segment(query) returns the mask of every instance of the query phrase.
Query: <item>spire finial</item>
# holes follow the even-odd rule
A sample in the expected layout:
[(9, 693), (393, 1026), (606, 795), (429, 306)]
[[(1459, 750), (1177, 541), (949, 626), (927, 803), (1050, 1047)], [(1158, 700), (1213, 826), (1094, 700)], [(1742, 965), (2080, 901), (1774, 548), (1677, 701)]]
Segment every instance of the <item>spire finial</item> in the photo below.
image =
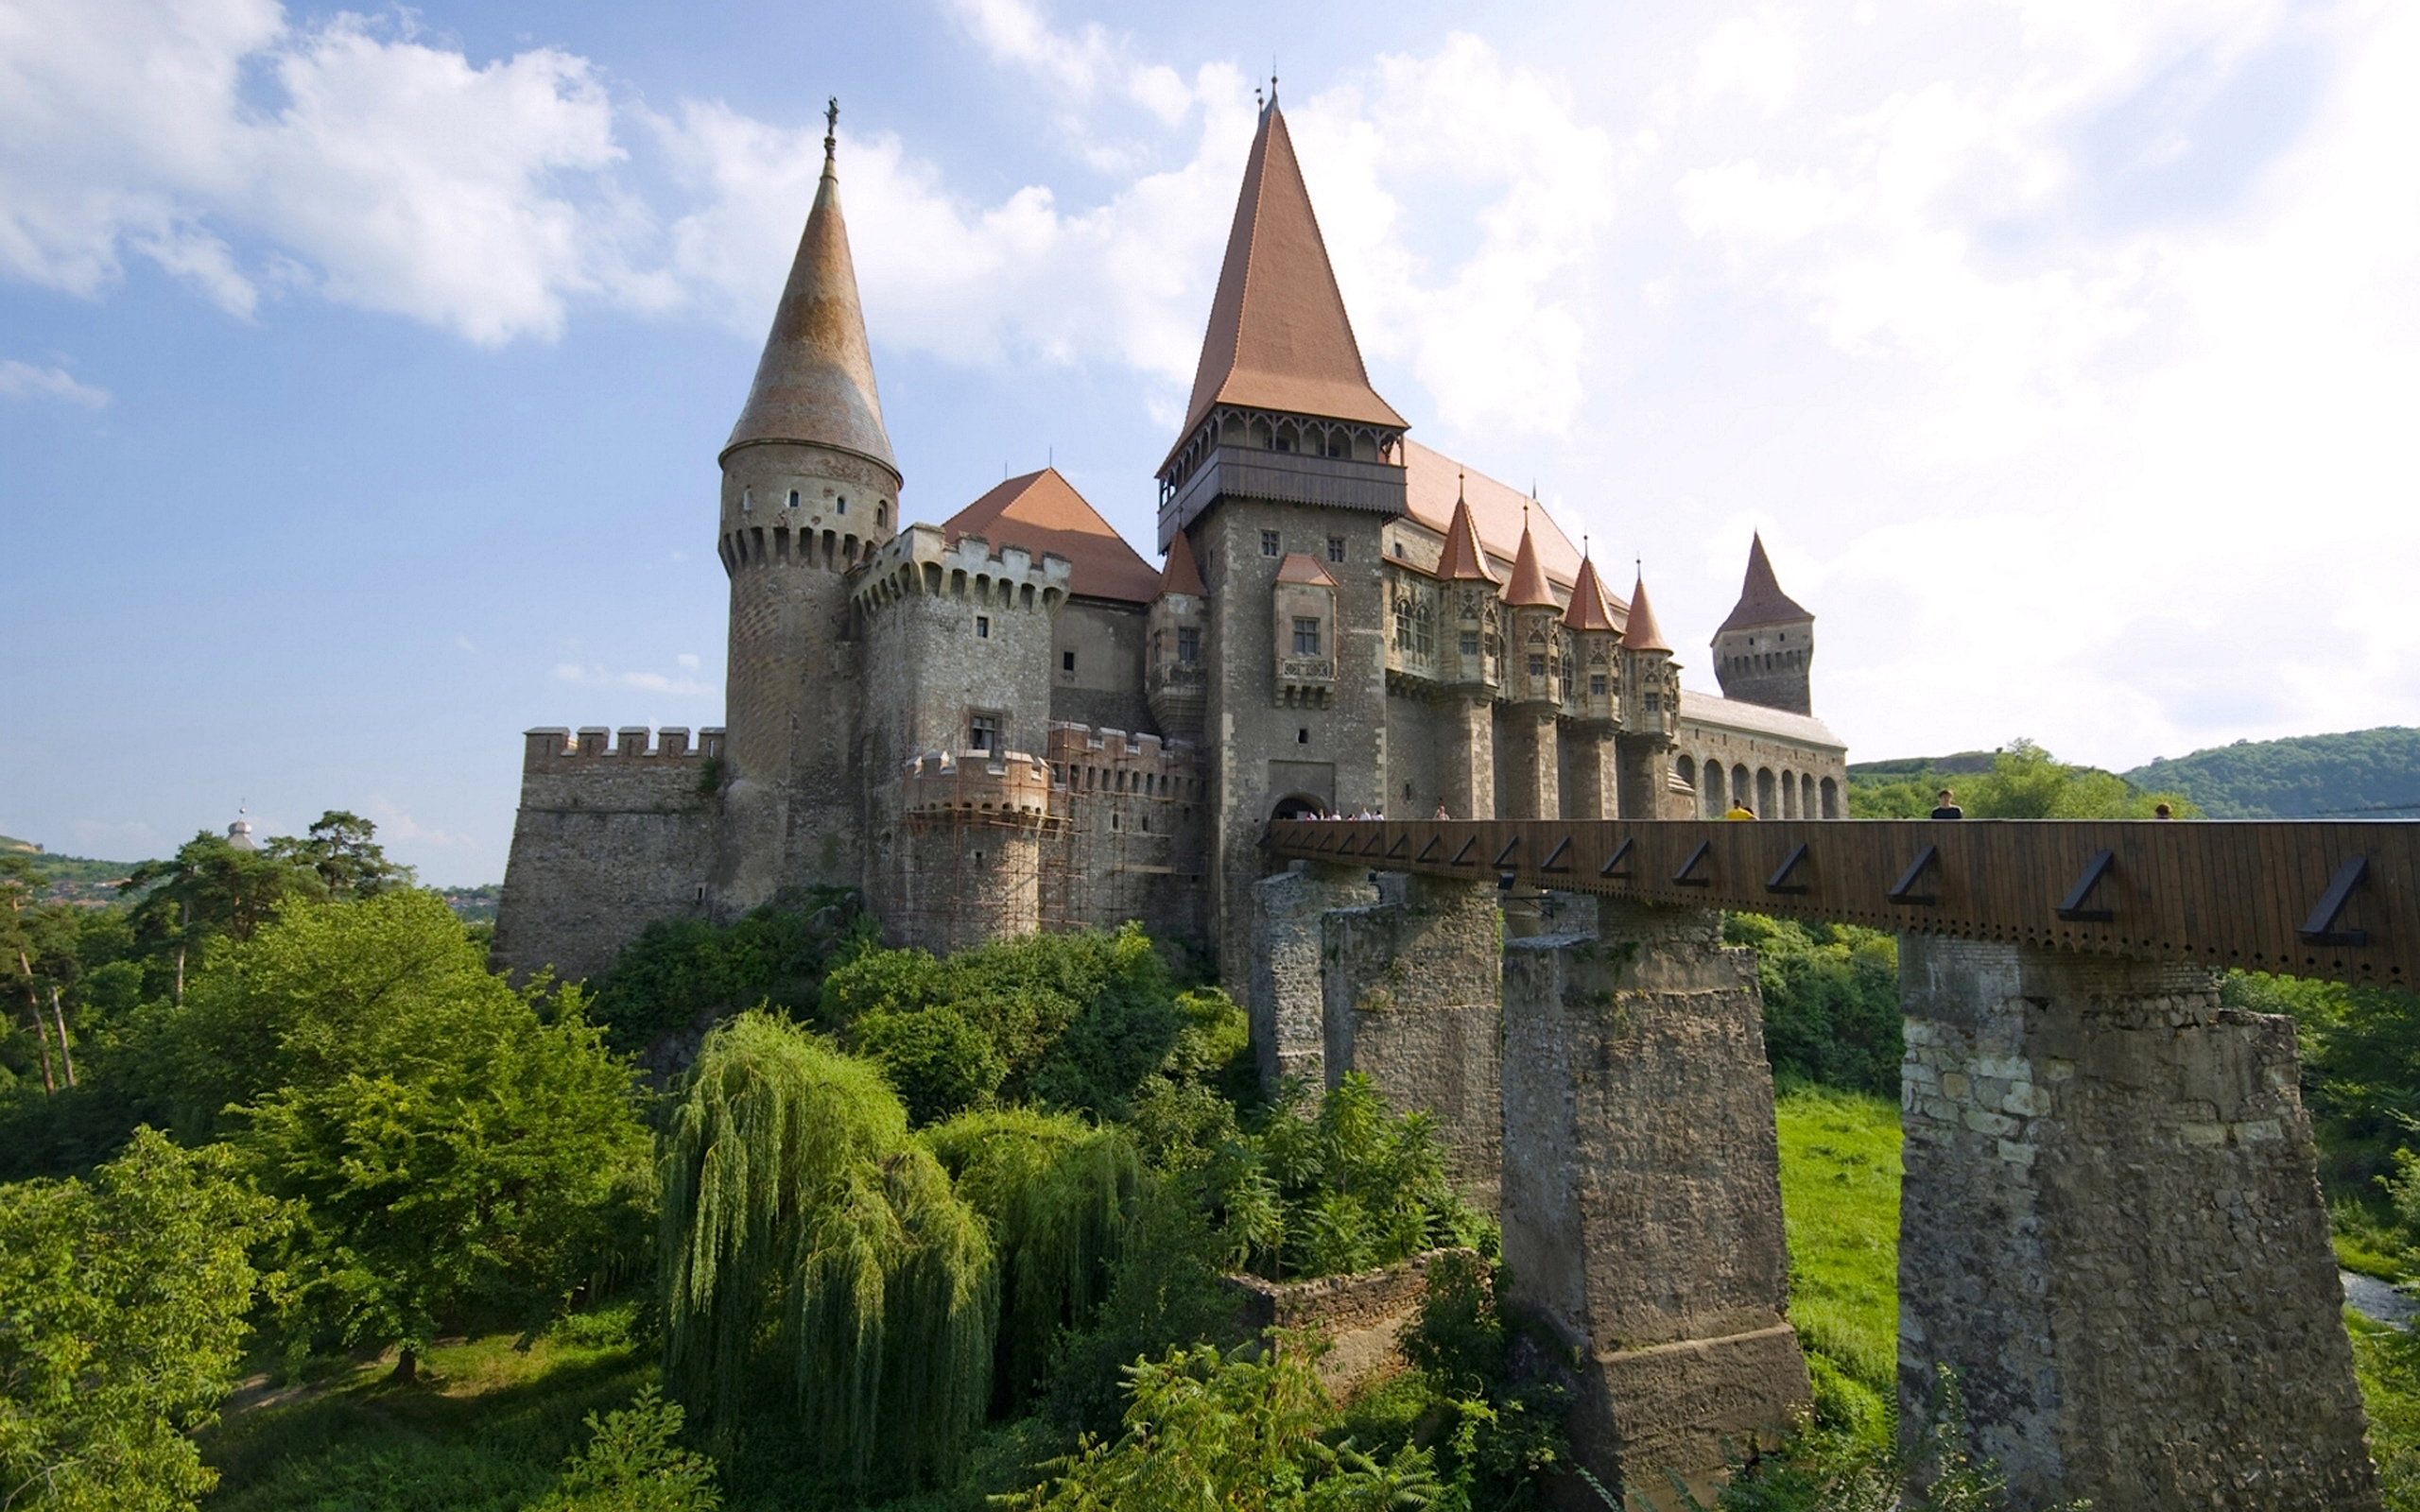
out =
[(837, 119), (839, 111), (836, 95), (828, 97), (826, 114), (827, 130), (823, 142), (827, 165), (834, 162), (837, 144)]

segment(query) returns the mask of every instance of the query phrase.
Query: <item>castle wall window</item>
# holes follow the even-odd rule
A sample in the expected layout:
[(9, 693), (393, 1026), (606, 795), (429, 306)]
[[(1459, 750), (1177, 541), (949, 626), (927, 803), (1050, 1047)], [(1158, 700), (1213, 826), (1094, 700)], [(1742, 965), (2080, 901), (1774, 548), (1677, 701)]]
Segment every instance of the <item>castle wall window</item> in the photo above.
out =
[(1659, 713), (1661, 704), (1660, 695), (1653, 691), (1647, 691), (1642, 696), (1642, 706), (1645, 713)]
[(991, 621), (989, 617), (977, 615), (975, 621), (977, 638), (989, 639), (991, 630)]
[(837, 502), (837, 513), (841, 516), (846, 516), (848, 504), (845, 496), (839, 496)]
[(1392, 549), (1394, 557), (1398, 559), (1408, 559), (1404, 544), (1399, 541), (1393, 543)]
[(741, 505), (743, 511), (752, 510), (752, 490), (743, 487)]
[(1466, 657), (1476, 657), (1479, 651), (1479, 636), (1476, 630), (1465, 630), (1461, 633), (1459, 644), (1460, 654)]
[(1527, 658), (1528, 675), (1533, 679), (1543, 679), (1547, 672), (1546, 657), (1533, 655)]
[(1293, 637), (1294, 654), (1298, 656), (1318, 656), (1321, 652), (1321, 621), (1312, 617), (1296, 617), (1293, 621)]
[(798, 490), (790, 490), (787, 495), (787, 507), (793, 509), (798, 508), (800, 504), (800, 494)]
[(1199, 660), (1200, 633), (1199, 628), (1180, 627), (1177, 632), (1177, 659), (1180, 663), (1190, 665)]
[(887, 504), (877, 503), (875, 522), (878, 528), (887, 524)]
[(1346, 539), (1340, 536), (1332, 536), (1327, 539), (1327, 560), (1332, 563), (1343, 563), (1346, 559)]
[(1608, 687), (1607, 677), (1602, 674), (1591, 674), (1589, 680), (1589, 693), (1591, 697), (1601, 697), (1607, 695)]
[(1261, 553), (1265, 558), (1277, 558), (1281, 552), (1279, 532), (1271, 530), (1263, 530), (1260, 537)]
[(1072, 673), (1076, 670), (1077, 660), (1075, 651), (1071, 650), (1063, 651), (1062, 660), (1063, 671)]
[(977, 751), (991, 752), (999, 750), (999, 721), (997, 715), (986, 713), (973, 715), (970, 720), (970, 748)]

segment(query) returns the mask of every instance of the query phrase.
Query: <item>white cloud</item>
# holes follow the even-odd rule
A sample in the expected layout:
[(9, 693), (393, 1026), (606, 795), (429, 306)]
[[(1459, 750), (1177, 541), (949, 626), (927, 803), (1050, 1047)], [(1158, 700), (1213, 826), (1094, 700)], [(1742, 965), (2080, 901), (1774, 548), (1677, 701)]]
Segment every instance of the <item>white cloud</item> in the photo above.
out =
[[(315, 27), (296, 27), (270, 0), (13, 0), (0, 14), (0, 273), (88, 297), (121, 278), (128, 254), (147, 259), (239, 317), (254, 313), (266, 289), (297, 283), (338, 301), (425, 320), (484, 344), (560, 331), (569, 298), (598, 293), (643, 306), (665, 302), (672, 291), (627, 269), (620, 244), (644, 222), (598, 175), (618, 162), (611, 103), (584, 60), (544, 48), (476, 67), (461, 55), (347, 15)], [(557, 187), (563, 174), (579, 181), (576, 195)]]
[(106, 406), (112, 397), (106, 389), (84, 384), (61, 369), (38, 367), (16, 359), (0, 359), (0, 398), (14, 400), (56, 399), (95, 410)]
[(1734, 94), (1757, 106), (1768, 118), (1783, 112), (1796, 90), (1799, 58), (1795, 19), (1767, 6), (1753, 16), (1737, 17), (1720, 24), (1698, 49), (1693, 90), (1702, 100), (1714, 100)]

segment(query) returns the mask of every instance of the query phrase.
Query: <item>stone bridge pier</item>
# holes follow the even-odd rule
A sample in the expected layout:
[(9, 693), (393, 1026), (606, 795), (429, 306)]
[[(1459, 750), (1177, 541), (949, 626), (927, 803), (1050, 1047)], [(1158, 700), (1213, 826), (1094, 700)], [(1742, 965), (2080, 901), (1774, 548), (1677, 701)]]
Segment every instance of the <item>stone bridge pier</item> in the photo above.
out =
[(1899, 1363), (1902, 1435), (1920, 1435), (1935, 1404), (1938, 1364), (1960, 1372), (1974, 1444), (2006, 1473), (2012, 1512), (2089, 1498), (2098, 1512), (2376, 1508), (2378, 1504), (2308, 1118), (2300, 1103), (2292, 1022), (2220, 1006), (2212, 971), (2195, 965), (1906, 935), (1899, 947), (1906, 1036)]

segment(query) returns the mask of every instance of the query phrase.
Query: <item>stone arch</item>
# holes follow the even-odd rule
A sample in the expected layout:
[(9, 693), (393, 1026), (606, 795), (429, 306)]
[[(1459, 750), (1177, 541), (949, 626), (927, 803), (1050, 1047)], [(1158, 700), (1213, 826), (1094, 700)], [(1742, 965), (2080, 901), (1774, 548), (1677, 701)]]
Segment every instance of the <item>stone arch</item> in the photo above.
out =
[(1752, 775), (1744, 765), (1735, 765), (1732, 769), (1732, 796), (1734, 803), (1739, 806), (1750, 806), (1754, 791)]
[(1725, 771), (1720, 762), (1709, 758), (1703, 767), (1703, 782), (1700, 795), (1700, 811), (1703, 817), (1720, 818), (1727, 809)]
[(1694, 787), (1697, 783), (1697, 769), (1695, 762), (1690, 756), (1685, 754), (1678, 757), (1675, 762), (1675, 772), (1681, 781)]
[(1784, 768), (1779, 775), (1781, 816), (1787, 818), (1800, 817), (1796, 774), (1789, 768)]
[(1827, 819), (1840, 817), (1838, 799), (1838, 789), (1834, 779), (1827, 776), (1822, 780), (1820, 785), (1821, 817)]
[(1800, 773), (1800, 816), (1810, 818), (1817, 816), (1817, 800), (1815, 781), (1810, 774)]
[(1759, 767), (1755, 775), (1756, 811), (1760, 818), (1778, 817), (1775, 807), (1776, 790), (1775, 773), (1769, 767)]
[(1271, 808), (1270, 818), (1279, 820), (1317, 817), (1323, 810), (1323, 801), (1316, 796), (1298, 792), (1286, 795), (1276, 799)]

